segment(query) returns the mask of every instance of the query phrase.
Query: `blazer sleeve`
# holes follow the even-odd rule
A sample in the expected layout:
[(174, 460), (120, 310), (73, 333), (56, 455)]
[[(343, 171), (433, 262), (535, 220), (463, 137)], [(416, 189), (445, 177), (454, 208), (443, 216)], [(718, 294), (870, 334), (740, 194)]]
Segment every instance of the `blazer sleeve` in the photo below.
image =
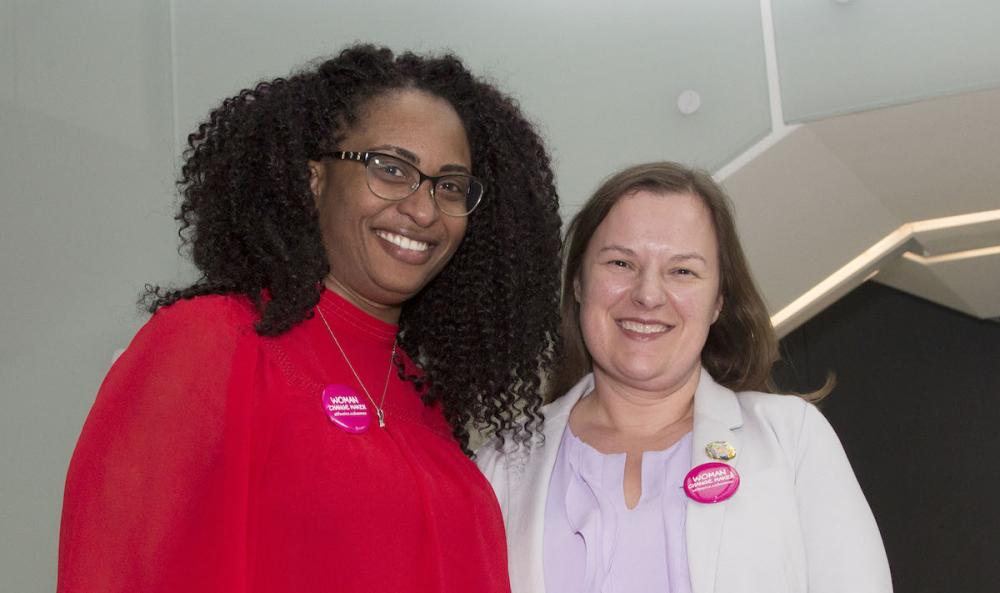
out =
[(796, 461), (796, 494), (808, 566), (808, 592), (813, 593), (888, 593), (893, 590), (887, 559), (878, 528), (838, 438), (827, 420), (813, 405), (806, 404)]
[(137, 335), (107, 375), (83, 428), (68, 471), (64, 497), (59, 553), (58, 586), (59, 593), (183, 591), (189, 593), (242, 591), (246, 589), (247, 534), (246, 529), (251, 398), (259, 341), (253, 333), (249, 309), (230, 297), (201, 297), (159, 310)]

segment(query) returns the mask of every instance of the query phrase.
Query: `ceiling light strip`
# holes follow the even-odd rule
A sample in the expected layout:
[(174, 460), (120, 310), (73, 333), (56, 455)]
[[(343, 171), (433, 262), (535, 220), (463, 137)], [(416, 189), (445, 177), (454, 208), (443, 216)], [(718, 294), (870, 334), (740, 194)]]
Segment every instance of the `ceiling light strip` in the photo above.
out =
[(930, 265), (998, 255), (1000, 255), (1000, 245), (973, 249), (941, 254), (930, 256), (925, 256), (918, 253), (910, 252), (903, 253), (903, 257), (909, 260), (922, 265)]
[(879, 265), (885, 258), (897, 256), (911, 249), (912, 233), (909, 225), (902, 225), (830, 275), (773, 315), (771, 321), (779, 337), (783, 337), (813, 316), (861, 284), (879, 270)]
[(925, 256), (918, 254), (924, 250), (917, 239), (919, 234), (932, 231), (951, 230), (1000, 221), (1000, 210), (989, 210), (952, 216), (916, 221), (902, 225), (787, 305), (772, 316), (771, 321), (779, 338), (788, 334), (816, 314), (876, 274), (882, 262), (890, 258), (903, 257), (913, 262), (929, 264), (1000, 254), (1000, 245), (932, 256)]
[(957, 228), (993, 222), (1000, 222), (1000, 209), (998, 209), (930, 219), (910, 223), (913, 228), (913, 232), (919, 234), (919, 233)]

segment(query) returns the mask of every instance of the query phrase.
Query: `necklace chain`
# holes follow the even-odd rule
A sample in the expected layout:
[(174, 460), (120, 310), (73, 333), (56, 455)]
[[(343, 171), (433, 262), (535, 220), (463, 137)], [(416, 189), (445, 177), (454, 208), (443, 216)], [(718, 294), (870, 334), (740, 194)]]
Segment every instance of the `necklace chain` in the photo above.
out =
[(396, 352), (397, 344), (395, 339), (393, 342), (392, 350), (389, 360), (389, 364), (380, 402), (377, 405), (371, 394), (365, 386), (346, 353), (326, 319), (320, 307), (317, 305), (316, 310), (333, 340), (359, 385), (374, 407), (377, 415), (379, 425), (380, 429), (385, 427), (384, 412), (384, 402)]

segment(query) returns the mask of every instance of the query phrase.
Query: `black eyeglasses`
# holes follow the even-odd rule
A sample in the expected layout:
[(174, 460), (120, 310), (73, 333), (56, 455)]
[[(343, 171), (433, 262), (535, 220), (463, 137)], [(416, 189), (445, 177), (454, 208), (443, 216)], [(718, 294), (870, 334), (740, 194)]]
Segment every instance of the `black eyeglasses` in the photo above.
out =
[(449, 173), (437, 176), (430, 176), (425, 174), (410, 163), (395, 156), (377, 152), (340, 152), (320, 153), (320, 158), (331, 158), (359, 162), (365, 165), (368, 188), (377, 196), (383, 199), (394, 201), (402, 200), (412, 195), (426, 179), (431, 181), (431, 196), (436, 207), (443, 213), (451, 216), (462, 217), (469, 215), (480, 204), (485, 190), (482, 182), (476, 177), (461, 173)]

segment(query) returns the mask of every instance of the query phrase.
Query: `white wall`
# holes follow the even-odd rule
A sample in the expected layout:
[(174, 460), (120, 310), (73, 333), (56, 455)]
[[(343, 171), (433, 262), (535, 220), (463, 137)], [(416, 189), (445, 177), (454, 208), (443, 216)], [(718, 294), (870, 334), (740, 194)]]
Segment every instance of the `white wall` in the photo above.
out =
[[(313, 57), (332, 54), (350, 41), (365, 40), (423, 51), (450, 48), (517, 97), (550, 142), (566, 214), (582, 202), (603, 176), (629, 163), (670, 158), (716, 169), (769, 132), (770, 122), (759, 0), (509, 0), (498, 2), (384, 0), (374, 3), (321, 0), (0, 0), (0, 360), (0, 590), (26, 592), (53, 590), (61, 495), (66, 466), (74, 443), (114, 349), (125, 345), (143, 319), (134, 304), (144, 282), (170, 282), (191, 273), (176, 255), (174, 178), (180, 141), (217, 102), (260, 79), (282, 75)], [(802, 71), (801, 36), (794, 36), (796, 19), (812, 20), (812, 30), (823, 31), (832, 0), (813, 0), (807, 9), (785, 0), (776, 2), (780, 52), (783, 33), (793, 43), (783, 57), (790, 79)], [(677, 95), (687, 88), (701, 93), (702, 109), (689, 117), (675, 108)], [(798, 97), (818, 79), (833, 85), (859, 84), (841, 69), (835, 81), (823, 72), (799, 79)], [(967, 60), (951, 51), (935, 67), (948, 74)], [(980, 0), (963, 0), (978, 23), (992, 9)], [(744, 210), (740, 223), (768, 222)], [(851, 104), (821, 105), (832, 112), (850, 111)], [(984, 85), (979, 65), (968, 83)], [(903, 61), (908, 52), (895, 45), (889, 49)], [(869, 104), (882, 96), (870, 93), (861, 98)], [(965, 52), (978, 55), (981, 49), (964, 44)], [(914, 92), (938, 92), (918, 85)], [(760, 253), (782, 254), (757, 246)]]
[[(301, 0), (280, 3), (263, 0), (175, 0), (175, 17), (178, 123), (183, 134), (218, 101), (257, 80), (287, 73), (289, 69), (316, 57), (330, 55), (347, 43), (360, 40), (423, 51), (451, 49), (475, 70), (492, 78), (521, 101), (523, 109), (539, 124), (555, 157), (563, 202), (572, 206), (582, 203), (603, 176), (627, 164), (663, 158), (681, 159), (716, 168), (766, 134), (770, 126), (758, 3), (754, 0), (657, 0), (610, 2), (599, 0), (506, 0), (502, 2), (443, 0), (432, 3), (387, 0), (378, 3)], [(689, 88), (701, 92), (704, 106), (696, 117), (685, 117), (676, 110), (677, 95)]]
[(169, 7), (166, 2), (103, 1), (77, 2), (4, 2), (0, 3), (0, 199), (0, 398), (0, 590), (20, 593), (54, 591), (57, 536), (65, 470), (84, 417), (115, 349), (126, 344), (141, 321), (134, 302), (144, 282), (170, 280), (179, 274), (172, 217), (174, 160)]

